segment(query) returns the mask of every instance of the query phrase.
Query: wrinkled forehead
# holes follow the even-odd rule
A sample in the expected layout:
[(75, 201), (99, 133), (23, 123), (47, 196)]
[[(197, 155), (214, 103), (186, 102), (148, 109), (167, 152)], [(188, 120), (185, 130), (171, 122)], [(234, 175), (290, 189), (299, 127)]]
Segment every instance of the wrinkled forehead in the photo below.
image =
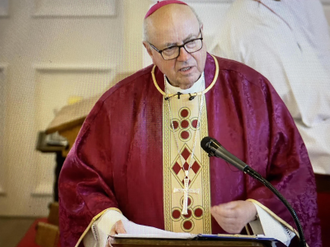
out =
[(191, 36), (197, 36), (199, 33), (199, 29), (200, 29), (198, 20), (196, 16), (189, 6), (185, 5), (175, 4), (171, 4), (163, 7), (159, 9), (151, 15), (145, 20), (147, 23), (146, 27), (148, 34), (149, 40), (150, 42), (173, 43), (182, 43), (183, 41)]

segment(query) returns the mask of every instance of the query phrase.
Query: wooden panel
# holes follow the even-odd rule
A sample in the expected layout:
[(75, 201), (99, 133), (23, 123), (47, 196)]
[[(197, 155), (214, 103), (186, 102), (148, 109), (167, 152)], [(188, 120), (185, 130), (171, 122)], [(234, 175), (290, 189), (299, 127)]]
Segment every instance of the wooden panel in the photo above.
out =
[(59, 227), (54, 225), (42, 222), (39, 222), (36, 227), (37, 231), (35, 241), (38, 246), (43, 247), (54, 247), (58, 245), (59, 239)]
[(217, 241), (211, 240), (170, 240), (148, 239), (113, 239), (111, 242), (112, 246), (117, 247), (137, 247), (154, 246), (163, 247), (167, 246), (176, 247), (188, 246), (211, 247), (216, 247), (220, 246), (237, 247), (249, 246), (262, 247), (271, 246), (270, 242), (267, 243), (259, 241), (253, 240), (221, 240)]

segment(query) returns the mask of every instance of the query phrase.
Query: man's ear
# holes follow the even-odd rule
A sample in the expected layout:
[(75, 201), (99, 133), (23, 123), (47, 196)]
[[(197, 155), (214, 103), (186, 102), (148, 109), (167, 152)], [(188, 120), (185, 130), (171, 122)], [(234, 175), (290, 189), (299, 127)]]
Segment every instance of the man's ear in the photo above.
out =
[(143, 44), (147, 51), (150, 57), (152, 58), (153, 55), (152, 52), (150, 45), (145, 41), (143, 41)]

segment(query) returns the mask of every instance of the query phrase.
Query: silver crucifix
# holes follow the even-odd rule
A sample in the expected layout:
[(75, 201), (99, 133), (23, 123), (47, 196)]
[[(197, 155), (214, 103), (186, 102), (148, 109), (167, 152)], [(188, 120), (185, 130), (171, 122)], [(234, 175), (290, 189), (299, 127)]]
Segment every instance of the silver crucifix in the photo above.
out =
[(185, 178), (184, 179), (184, 188), (174, 188), (173, 193), (181, 192), (182, 193), (183, 191), (184, 197), (183, 202), (183, 206), (181, 214), (183, 215), (187, 215), (188, 213), (188, 199), (189, 193), (195, 194), (199, 194), (200, 190), (201, 189), (189, 189), (189, 178), (187, 177)]

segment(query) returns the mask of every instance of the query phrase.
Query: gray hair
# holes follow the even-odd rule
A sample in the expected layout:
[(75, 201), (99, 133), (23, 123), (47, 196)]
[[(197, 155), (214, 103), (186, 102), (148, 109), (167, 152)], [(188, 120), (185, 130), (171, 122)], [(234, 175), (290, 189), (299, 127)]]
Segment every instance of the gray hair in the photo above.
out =
[[(144, 41), (148, 42), (149, 38), (148, 31), (150, 23), (148, 20), (148, 18), (146, 18), (145, 20), (144, 18), (143, 25), (143, 41)], [(201, 28), (203, 24), (201, 20), (195, 10), (189, 5), (186, 5), (189, 7), (196, 17), (198, 21), (199, 25), (200, 29)]]

